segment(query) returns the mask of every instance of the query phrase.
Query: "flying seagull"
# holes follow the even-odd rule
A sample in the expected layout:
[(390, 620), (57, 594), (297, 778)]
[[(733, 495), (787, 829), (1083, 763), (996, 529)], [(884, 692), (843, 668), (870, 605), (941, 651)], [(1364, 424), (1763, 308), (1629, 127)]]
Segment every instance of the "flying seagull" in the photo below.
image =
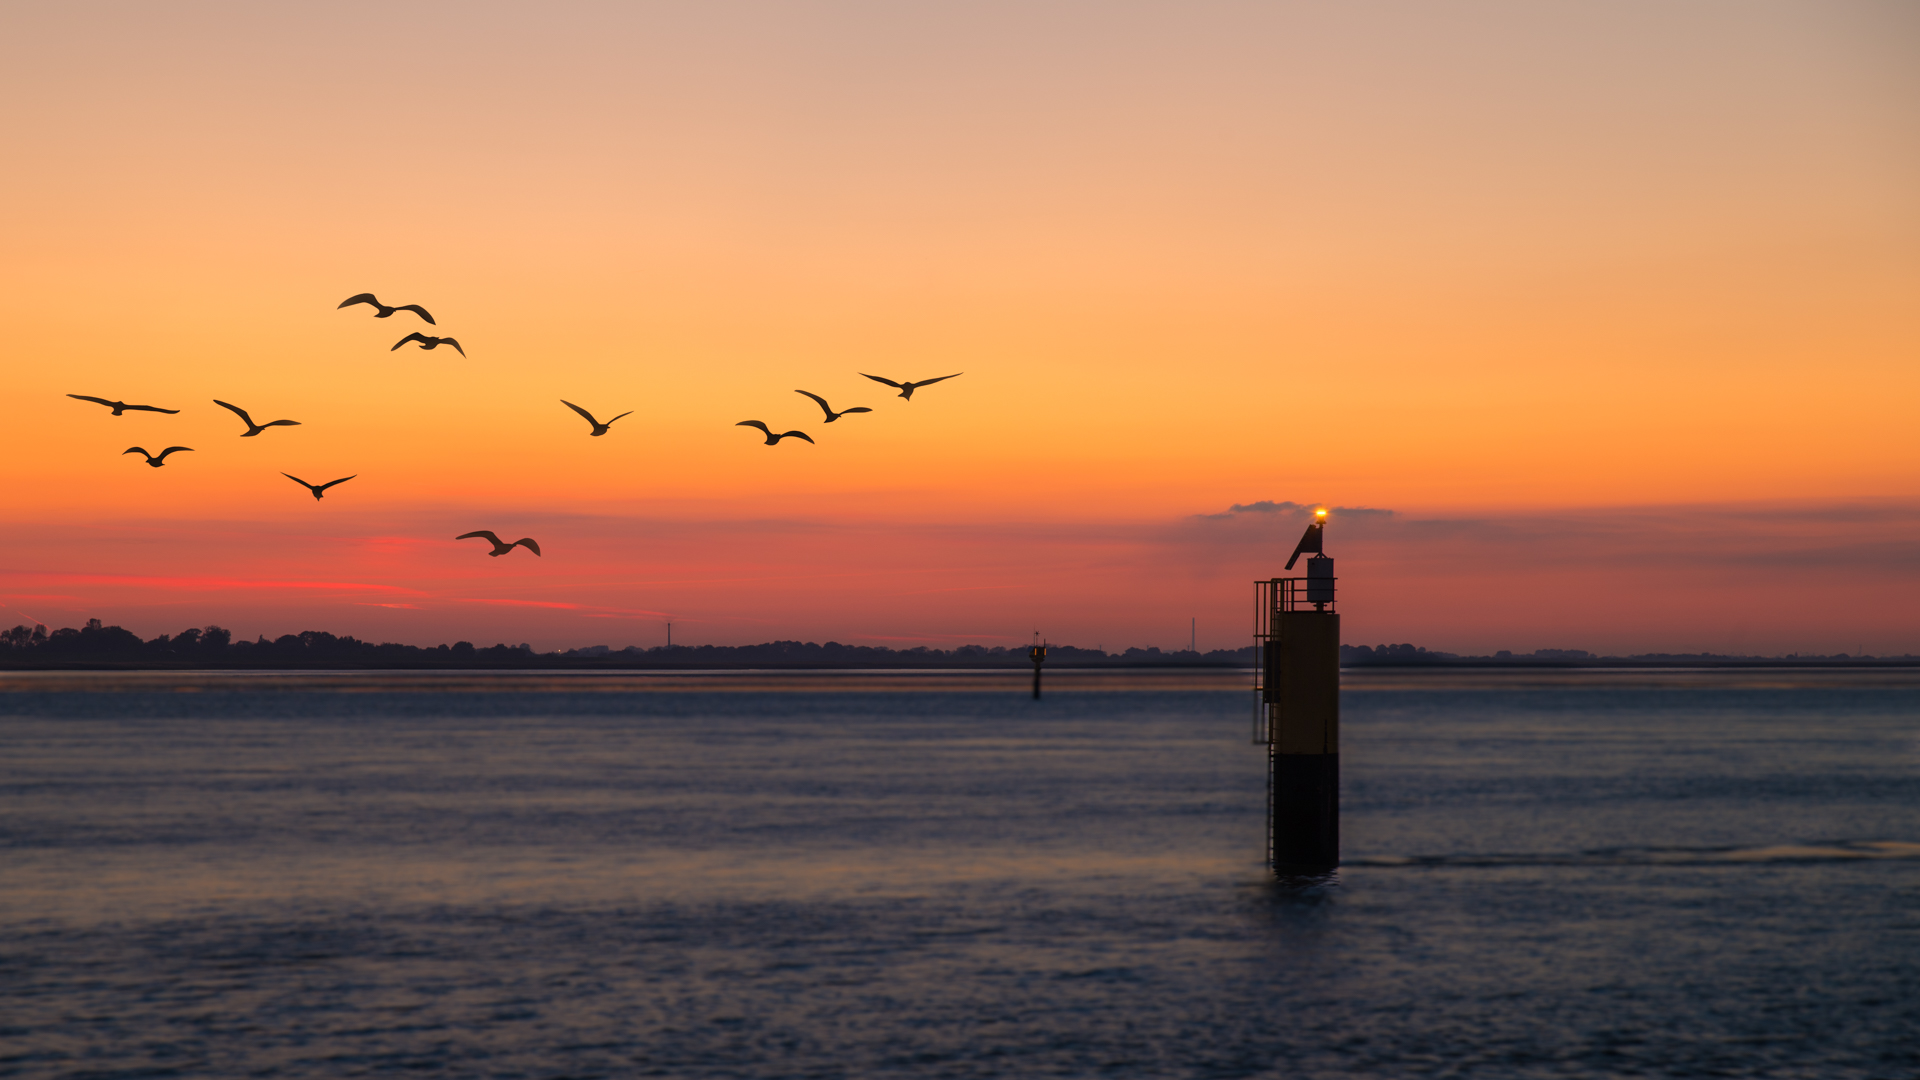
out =
[(422, 350), (431, 350), (442, 344), (453, 346), (464, 358), (464, 351), (457, 340), (450, 337), (431, 337), (418, 332), (414, 332), (401, 340), (391, 347), (390, 351), (396, 350), (410, 341), (420, 341)]
[(738, 422), (735, 426), (748, 426), (756, 428), (766, 434), (765, 446), (776, 446), (784, 437), (797, 437), (810, 443), (815, 442), (802, 431), (792, 430), (777, 434), (772, 432), (764, 422), (756, 420)]
[(945, 376), (913, 382), (907, 382), (903, 383), (880, 377), (861, 373), (867, 378), (901, 390), (899, 396), (910, 401), (913, 393), (916, 389), (955, 377), (964, 372), (953, 375)]
[(178, 446), (167, 447), (156, 456), (148, 452), (143, 448), (136, 446), (123, 451), (123, 456), (127, 454), (138, 453), (146, 458), (146, 464), (157, 469), (162, 466), (167, 456), (176, 451), (192, 451), (193, 448)]
[(299, 422), (285, 419), (272, 421), (265, 424), (255, 424), (245, 410), (226, 402), (214, 398), (214, 403), (233, 412), (246, 423), (249, 429), (240, 437), (249, 437), (256, 436), (272, 426), (300, 426)]
[(845, 409), (839, 412), (833, 411), (825, 400), (819, 396), (803, 390), (794, 391), (810, 398), (822, 408), (826, 415), (823, 422), (830, 423), (845, 415), (855, 413), (867, 413), (873, 411), (865, 407), (856, 407)]
[(568, 407), (587, 420), (592, 427), (590, 434), (595, 437), (603, 435), (607, 433), (611, 424), (626, 415), (630, 415), (632, 410), (618, 415), (603, 423), (599, 421), (587, 410), (564, 399), (559, 399)]
[(507, 554), (516, 546), (524, 546), (537, 556), (542, 555), (537, 542), (531, 538), (522, 538), (511, 543), (504, 543), (494, 532), (487, 530), (480, 530), (460, 535), (454, 539), (483, 538), (492, 543), (493, 549), (489, 554), (494, 558)]
[(321, 500), (326, 489), (354, 478), (357, 474), (347, 477), (334, 480), (317, 486), (309, 483), (299, 478), (283, 472), (283, 475), (307, 488), (312, 494), (316, 501)]
[(423, 307), (414, 304), (395, 306), (383, 305), (372, 293), (361, 293), (349, 298), (338, 305), (337, 309), (361, 303), (366, 303), (376, 308), (376, 318), (387, 318), (399, 311), (413, 311), (429, 324), (435, 324), (435, 320)]
[(120, 416), (125, 411), (144, 411), (169, 414), (176, 414), (180, 411), (145, 405), (130, 405), (120, 401), (111, 401), (103, 398), (85, 395), (67, 394), (68, 397), (100, 404), (111, 408), (113, 416)]

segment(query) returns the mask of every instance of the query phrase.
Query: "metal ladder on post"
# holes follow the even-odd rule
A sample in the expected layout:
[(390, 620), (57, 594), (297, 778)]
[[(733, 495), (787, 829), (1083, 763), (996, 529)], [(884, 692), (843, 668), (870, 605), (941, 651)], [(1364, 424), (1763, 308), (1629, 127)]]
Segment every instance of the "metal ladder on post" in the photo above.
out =
[(1275, 627), (1273, 614), (1278, 598), (1277, 591), (1281, 585), (1281, 579), (1255, 581), (1255, 597), (1252, 676), (1253, 680), (1253, 710), (1251, 740), (1253, 745), (1266, 745), (1268, 752), (1265, 781), (1266, 789), (1266, 823), (1263, 828), (1266, 863), (1271, 866), (1273, 859), (1273, 806), (1274, 744), (1272, 739), (1270, 711), (1266, 699), (1267, 660)]

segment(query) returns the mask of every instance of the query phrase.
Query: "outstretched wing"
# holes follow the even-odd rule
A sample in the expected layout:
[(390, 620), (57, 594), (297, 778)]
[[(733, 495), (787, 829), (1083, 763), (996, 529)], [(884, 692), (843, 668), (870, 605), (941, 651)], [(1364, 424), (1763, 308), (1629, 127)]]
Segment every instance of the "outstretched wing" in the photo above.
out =
[(157, 407), (142, 405), (125, 405), (124, 409), (128, 411), (147, 411), (166, 414), (177, 414), (180, 410), (174, 410)]
[(315, 490), (323, 493), (327, 489), (338, 484), (354, 478), (357, 474), (351, 476), (334, 480), (318, 486)]
[(429, 324), (436, 324), (434, 319), (424, 308), (419, 305), (413, 304), (397, 306), (394, 310), (399, 311), (411, 311), (416, 313)]
[(842, 415), (856, 413), (869, 413), (874, 410), (866, 407), (854, 407), (842, 410)]
[(115, 403), (102, 398), (87, 395), (67, 394), (68, 397), (100, 404), (104, 406), (113, 407)]
[(830, 419), (835, 415), (826, 400), (815, 394), (802, 390), (794, 391), (808, 397), (816, 402), (823, 410), (826, 415)]
[(187, 451), (191, 452), (193, 448), (181, 446), (171, 446), (162, 450), (156, 458), (162, 461), (170, 454), (177, 451)]
[(536, 541), (531, 538), (523, 538), (508, 546), (524, 546), (537, 556), (541, 555), (540, 549)]
[(413, 332), (402, 339), (390, 348), (391, 352), (412, 341), (417, 341), (421, 342), (423, 348), (427, 347), (428, 338), (419, 332)]
[(246, 411), (236, 406), (217, 399), (213, 399), (215, 404), (227, 409), (234, 413), (244, 421), (250, 428), (256, 426)]
[(795, 430), (791, 430), (782, 433), (778, 438), (797, 437), (810, 443), (815, 442), (808, 435), (801, 431)]
[(611, 418), (605, 423), (608, 425), (627, 415), (631, 415), (634, 410), (629, 410)]
[(455, 539), (482, 538), (487, 540), (496, 545), (501, 544), (501, 542), (496, 534), (489, 530), (479, 530), (455, 537)]
[(898, 389), (903, 387), (903, 384), (884, 378), (870, 375), (862, 372), (863, 376), (875, 381)]
[(147, 458), (152, 460), (152, 455), (147, 452), (144, 448), (137, 446), (129, 448), (123, 452), (122, 456), (133, 453), (138, 453)]
[(559, 399), (567, 406), (596, 427), (600, 426), (598, 421), (587, 410), (564, 399)]
[(1323, 553), (1324, 526), (1320, 521), (1316, 520), (1309, 524), (1284, 569), (1291, 570), (1302, 553), (1318, 555)]
[(361, 293), (351, 297), (337, 305), (337, 309), (361, 303), (367, 303), (377, 308), (383, 306), (372, 293)]
[(282, 419), (265, 423), (260, 427), (285, 426), (301, 426), (299, 422), (286, 419)]
[(952, 378), (965, 373), (963, 372), (952, 375), (944, 376), (918, 381), (913, 384), (916, 388), (920, 388)]
[(314, 486), (299, 478), (283, 472), (282, 475), (302, 485), (310, 490), (314, 490)]
[(770, 436), (773, 434), (764, 422), (756, 420), (738, 422), (735, 426), (747, 426), (756, 428)]
[(464, 350), (456, 339), (449, 337), (437, 338), (439, 344), (451, 345), (464, 357)]

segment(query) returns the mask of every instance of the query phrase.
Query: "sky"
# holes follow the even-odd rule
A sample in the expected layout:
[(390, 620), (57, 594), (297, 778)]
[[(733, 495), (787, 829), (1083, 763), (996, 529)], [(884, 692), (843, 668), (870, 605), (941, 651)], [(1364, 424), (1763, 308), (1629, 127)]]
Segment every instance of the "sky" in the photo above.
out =
[[(1449, 649), (1920, 653), (1920, 11), (1909, 3), (753, 4), (14, 5), (1, 11), (0, 424), (15, 448), (0, 464), (0, 624), (114, 622), (147, 636), (215, 622), (248, 637), (314, 629), (417, 644), (658, 645), (799, 639), (892, 645), (1021, 644), (1033, 631), (1086, 647), (1239, 647), (1250, 633), (1251, 580), (1278, 575), (1311, 506), (1330, 506), (1345, 640)], [(438, 329), (335, 304), (362, 290), (432, 310)], [(482, 528), (542, 543), (499, 560), (455, 534)], [(213, 399), (302, 423), (251, 438)], [(467, 354), (388, 347), (417, 328), (459, 338)], [(904, 401), (860, 372), (904, 380), (965, 372)], [(818, 442), (764, 446), (742, 419), (807, 430)], [(827, 424), (796, 388), (875, 410)], [(182, 409), (115, 417), (69, 392)], [(624, 418), (597, 439), (560, 399)], [(280, 472), (320, 481), (355, 474), (317, 503)], [(153, 470), (122, 449), (192, 446)]]

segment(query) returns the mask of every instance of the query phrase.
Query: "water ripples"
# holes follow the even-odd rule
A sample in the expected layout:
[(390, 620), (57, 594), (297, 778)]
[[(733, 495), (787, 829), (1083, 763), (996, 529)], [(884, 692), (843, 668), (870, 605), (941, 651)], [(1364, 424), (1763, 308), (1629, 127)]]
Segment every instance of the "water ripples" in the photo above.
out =
[(1346, 866), (1377, 868), (1430, 867), (1436, 868), (1479, 867), (1705, 866), (1737, 864), (1812, 864), (1855, 861), (1920, 859), (1920, 843), (1893, 841), (1840, 841), (1814, 844), (1782, 844), (1754, 847), (1704, 847), (1614, 848), (1565, 853), (1502, 853), (1401, 856), (1380, 855), (1351, 857), (1342, 861)]

